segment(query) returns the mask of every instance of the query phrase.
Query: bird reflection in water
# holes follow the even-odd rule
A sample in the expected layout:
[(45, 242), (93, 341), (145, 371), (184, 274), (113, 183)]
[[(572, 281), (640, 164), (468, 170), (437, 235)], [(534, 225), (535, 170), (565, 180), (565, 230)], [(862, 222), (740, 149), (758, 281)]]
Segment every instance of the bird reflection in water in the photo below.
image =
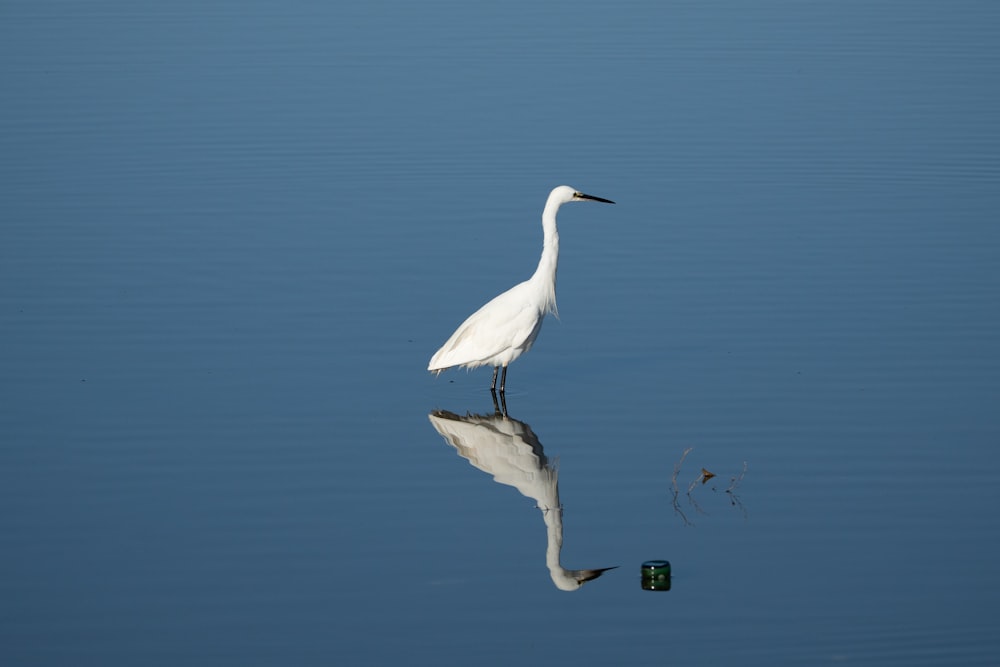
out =
[(611, 568), (572, 570), (562, 567), (560, 560), (563, 539), (562, 508), (559, 498), (557, 468), (545, 455), (542, 445), (528, 424), (509, 417), (506, 413), (506, 407), (501, 411), (494, 398), (495, 413), (491, 415), (468, 414), (463, 416), (447, 411), (435, 411), (429, 414), (430, 422), (441, 436), (475, 467), (493, 476), (496, 482), (516, 488), (522, 495), (534, 499), (542, 513), (547, 530), (546, 564), (553, 582), (560, 590), (571, 591), (579, 589), (583, 583), (595, 579)]

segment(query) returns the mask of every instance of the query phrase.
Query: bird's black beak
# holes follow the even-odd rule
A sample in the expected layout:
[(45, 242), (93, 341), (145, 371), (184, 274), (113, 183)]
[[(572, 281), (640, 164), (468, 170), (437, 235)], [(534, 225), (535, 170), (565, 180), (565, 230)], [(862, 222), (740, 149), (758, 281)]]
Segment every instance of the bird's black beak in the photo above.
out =
[(582, 193), (577, 193), (577, 197), (580, 199), (589, 200), (605, 203), (611, 204), (615, 204), (615, 202), (608, 199), (603, 198)]
[[(591, 581), (601, 576), (605, 572), (613, 569), (617, 569), (618, 566), (614, 566), (607, 568), (603, 568), (588, 570), (578, 570), (572, 571), (572, 575), (581, 585), (586, 582)], [(604, 201), (608, 203), (615, 203), (613, 202), (607, 202), (607, 200), (602, 200), (598, 199), (598, 201)]]

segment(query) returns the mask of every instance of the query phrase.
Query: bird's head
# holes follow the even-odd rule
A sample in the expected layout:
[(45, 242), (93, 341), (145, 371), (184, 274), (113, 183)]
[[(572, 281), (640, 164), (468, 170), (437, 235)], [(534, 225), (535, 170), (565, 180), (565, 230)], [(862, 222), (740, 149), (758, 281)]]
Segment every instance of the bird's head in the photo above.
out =
[(572, 187), (563, 185), (555, 188), (551, 193), (549, 197), (550, 201), (554, 200), (561, 204), (576, 201), (594, 201), (612, 204), (616, 203), (610, 200), (586, 194), (579, 191)]

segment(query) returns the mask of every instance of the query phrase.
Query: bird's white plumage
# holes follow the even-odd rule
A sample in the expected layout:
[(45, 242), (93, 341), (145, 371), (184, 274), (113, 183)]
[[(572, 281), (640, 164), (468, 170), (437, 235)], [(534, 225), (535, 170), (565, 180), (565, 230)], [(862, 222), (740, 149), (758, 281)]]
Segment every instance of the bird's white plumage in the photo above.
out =
[(441, 370), (459, 365), (474, 368), (485, 365), (496, 366), (506, 366), (519, 356), (530, 349), (540, 330), (544, 315), (550, 310), (532, 298), (533, 286), (526, 281), (497, 296), (466, 319), (430, 361), (428, 370)]
[(614, 203), (609, 200), (584, 194), (568, 186), (559, 186), (550, 193), (542, 216), (543, 230), (543, 251), (535, 272), (530, 278), (494, 298), (467, 318), (430, 360), (428, 371), (438, 372), (456, 366), (474, 368), (486, 365), (505, 369), (509, 364), (531, 348), (539, 333), (544, 317), (548, 313), (556, 313), (555, 291), (559, 244), (556, 214), (564, 202), (587, 200)]

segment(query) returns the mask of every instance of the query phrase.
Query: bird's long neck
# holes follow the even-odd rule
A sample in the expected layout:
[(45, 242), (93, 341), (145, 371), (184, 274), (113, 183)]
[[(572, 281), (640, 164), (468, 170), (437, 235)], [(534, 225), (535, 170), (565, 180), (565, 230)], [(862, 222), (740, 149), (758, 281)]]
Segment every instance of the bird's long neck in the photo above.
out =
[(541, 285), (546, 297), (546, 310), (557, 315), (556, 300), (556, 282), (559, 248), (559, 238), (556, 220), (556, 216), (560, 203), (549, 200), (542, 214), (543, 236), (543, 248), (540, 260), (531, 280)]

